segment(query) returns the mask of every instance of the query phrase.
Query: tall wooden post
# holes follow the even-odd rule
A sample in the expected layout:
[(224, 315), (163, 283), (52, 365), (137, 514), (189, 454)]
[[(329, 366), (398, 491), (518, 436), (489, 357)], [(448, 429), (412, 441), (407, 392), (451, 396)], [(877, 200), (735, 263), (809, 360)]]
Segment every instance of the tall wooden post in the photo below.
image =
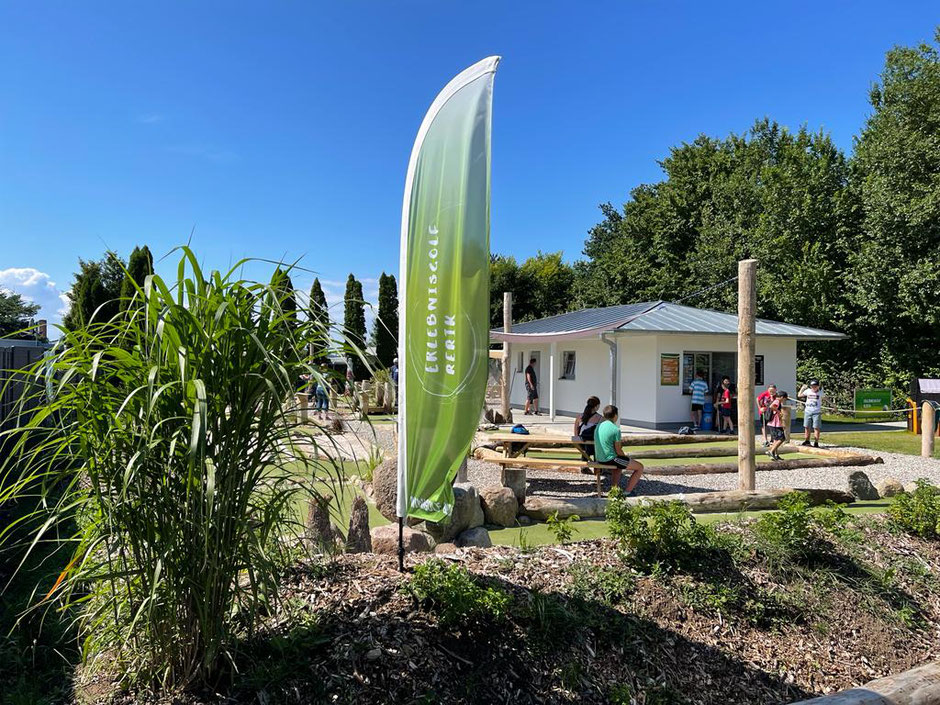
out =
[(922, 408), (921, 422), (922, 444), (921, 453), (922, 457), (928, 458), (932, 457), (934, 448), (936, 431), (936, 416), (934, 407), (928, 402), (924, 402)]
[(755, 279), (757, 260), (751, 259), (739, 261), (738, 287), (738, 353), (737, 365), (738, 451), (739, 490), (755, 490), (755, 476), (756, 472), (754, 410), (755, 406), (755, 312), (756, 286)]
[[(501, 385), (501, 414), (507, 424), (510, 419), (510, 394), (511, 372), (510, 342), (504, 340), (502, 354)], [(503, 301), (503, 330), (507, 333), (511, 332), (512, 322), (512, 292), (504, 292)]]

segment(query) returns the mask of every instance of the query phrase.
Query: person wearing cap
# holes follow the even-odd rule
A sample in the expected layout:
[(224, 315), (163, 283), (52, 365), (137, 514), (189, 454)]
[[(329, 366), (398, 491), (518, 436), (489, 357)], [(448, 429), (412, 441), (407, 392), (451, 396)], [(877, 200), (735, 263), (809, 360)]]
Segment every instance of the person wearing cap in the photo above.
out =
[(813, 445), (818, 448), (821, 431), (821, 422), (822, 400), (825, 394), (818, 380), (814, 379), (807, 385), (803, 385), (796, 397), (804, 403), (804, 431), (805, 437), (802, 446), (810, 446), (811, 429), (815, 432)]

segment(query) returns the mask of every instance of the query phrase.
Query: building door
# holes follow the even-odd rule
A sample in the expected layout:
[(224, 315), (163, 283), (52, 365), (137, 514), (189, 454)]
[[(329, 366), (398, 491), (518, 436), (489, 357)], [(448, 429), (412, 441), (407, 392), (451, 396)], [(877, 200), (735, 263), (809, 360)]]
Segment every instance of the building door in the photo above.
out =
[(535, 359), (535, 361), (532, 365), (535, 371), (538, 388), (537, 389), (540, 395), (543, 384), (543, 381), (540, 366), (540, 351), (531, 351), (525, 365), (529, 366), (528, 360)]

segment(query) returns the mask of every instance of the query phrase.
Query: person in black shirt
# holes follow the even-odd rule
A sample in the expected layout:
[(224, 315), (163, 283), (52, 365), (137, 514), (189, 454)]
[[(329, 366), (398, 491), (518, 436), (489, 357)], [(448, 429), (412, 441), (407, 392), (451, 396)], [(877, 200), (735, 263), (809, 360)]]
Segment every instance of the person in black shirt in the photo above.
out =
[(530, 414), (539, 415), (538, 404), (539, 400), (538, 393), (537, 378), (534, 366), (536, 362), (536, 358), (531, 358), (528, 365), (525, 370), (525, 385), (526, 393), (525, 416)]

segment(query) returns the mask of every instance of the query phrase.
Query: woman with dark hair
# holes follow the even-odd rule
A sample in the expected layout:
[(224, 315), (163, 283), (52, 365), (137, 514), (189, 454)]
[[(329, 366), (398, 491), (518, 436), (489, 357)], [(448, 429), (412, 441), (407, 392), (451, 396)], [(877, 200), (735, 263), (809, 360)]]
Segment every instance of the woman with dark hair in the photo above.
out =
[(584, 441), (593, 441), (595, 432), (598, 424), (603, 421), (603, 418), (598, 412), (601, 403), (598, 397), (592, 396), (587, 399), (584, 410), (580, 416), (576, 417), (574, 424), (574, 435)]

